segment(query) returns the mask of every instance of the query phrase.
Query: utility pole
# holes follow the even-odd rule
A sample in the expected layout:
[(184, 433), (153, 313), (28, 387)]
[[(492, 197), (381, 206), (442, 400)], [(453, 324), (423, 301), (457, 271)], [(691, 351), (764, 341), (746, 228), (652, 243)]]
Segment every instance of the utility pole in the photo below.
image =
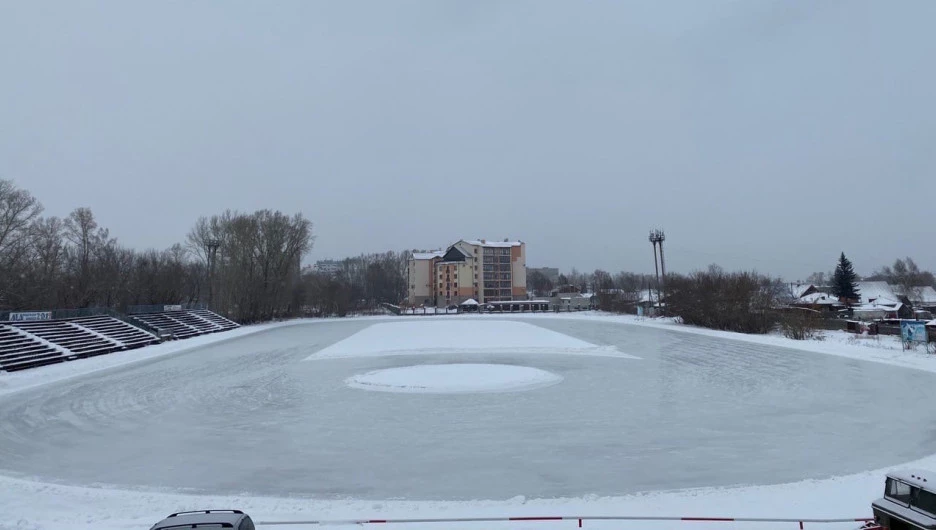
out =
[[(658, 298), (657, 305), (661, 308), (661, 312), (665, 314), (664, 303), (665, 265), (663, 246), (663, 242), (666, 236), (662, 230), (656, 229), (650, 231), (649, 240), (653, 245), (655, 270), (657, 282), (657, 288)], [(657, 245), (659, 245), (659, 270), (657, 266)], [(660, 274), (662, 269), (662, 281)]]
[(207, 263), (208, 287), (209, 301), (208, 305), (210, 309), (214, 309), (213, 304), (213, 271), (217, 252), (220, 246), (220, 240), (213, 238), (205, 240), (205, 246), (207, 250)]

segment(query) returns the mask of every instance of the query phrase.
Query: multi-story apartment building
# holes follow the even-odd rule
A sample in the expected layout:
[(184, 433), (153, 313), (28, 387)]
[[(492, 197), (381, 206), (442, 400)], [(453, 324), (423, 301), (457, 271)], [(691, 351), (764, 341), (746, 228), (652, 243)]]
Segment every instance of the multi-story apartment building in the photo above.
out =
[(414, 253), (409, 260), (409, 291), (408, 302), (413, 305), (432, 304), (439, 306), (458, 304), (471, 298), (481, 303), (493, 301), (526, 299), (526, 283), (525, 244), (519, 241), (460, 240), (446, 250), (427, 253)]
[(445, 253), (444, 249), (430, 252), (416, 252), (411, 255), (408, 261), (407, 273), (408, 281), (408, 293), (407, 300), (410, 305), (419, 306), (435, 302), (435, 289), (434, 285), (435, 267)]
[(341, 270), (341, 262), (334, 260), (318, 260), (313, 266), (313, 271), (319, 273), (333, 275), (337, 275)]

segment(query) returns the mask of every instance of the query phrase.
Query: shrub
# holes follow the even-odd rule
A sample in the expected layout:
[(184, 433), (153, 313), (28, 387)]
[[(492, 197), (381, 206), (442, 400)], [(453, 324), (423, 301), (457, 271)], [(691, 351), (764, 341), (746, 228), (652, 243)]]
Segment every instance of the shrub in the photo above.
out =
[(698, 271), (687, 276), (677, 275), (667, 276), (665, 304), (668, 314), (681, 318), (684, 323), (708, 328), (735, 332), (764, 334), (774, 329), (778, 321), (777, 298), (783, 288), (779, 282), (752, 272), (725, 273), (720, 267), (712, 266), (706, 271)]
[(820, 317), (817, 312), (807, 309), (794, 309), (784, 313), (780, 319), (780, 327), (782, 332), (785, 337), (796, 340), (805, 340), (816, 339), (821, 340), (823, 336), (819, 332), (819, 321)]

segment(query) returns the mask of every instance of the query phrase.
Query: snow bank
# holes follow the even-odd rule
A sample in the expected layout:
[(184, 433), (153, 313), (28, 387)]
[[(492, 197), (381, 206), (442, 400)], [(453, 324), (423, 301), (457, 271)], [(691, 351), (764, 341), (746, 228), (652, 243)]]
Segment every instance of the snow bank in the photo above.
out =
[(610, 346), (599, 346), (553, 331), (521, 322), (497, 320), (466, 319), (452, 316), (447, 318), (431, 318), (415, 320), (401, 320), (375, 324), (310, 356), (305, 360), (335, 359), (340, 358), (429, 353), (433, 354), (450, 352), (467, 353), (499, 352), (547, 354), (551, 353), (596, 355), (636, 359), (640, 357), (622, 353)]
[(348, 378), (345, 383), (350, 387), (364, 390), (411, 393), (453, 393), (496, 392), (528, 390), (559, 383), (563, 377), (541, 369), (513, 365), (456, 363), (452, 364), (424, 365), (393, 368), (373, 371)]
[(825, 331), (821, 333), (822, 340), (793, 340), (779, 334), (753, 335), (708, 329), (680, 324), (669, 318), (648, 318), (629, 315), (620, 315), (598, 312), (581, 312), (583, 313), (537, 314), (517, 314), (516, 318), (535, 320), (541, 318), (556, 318), (564, 320), (584, 320), (663, 329), (676, 332), (696, 334), (725, 339), (774, 346), (785, 347), (812, 353), (817, 353), (880, 363), (932, 372), (936, 372), (936, 355), (926, 354), (922, 347), (912, 350), (904, 350), (898, 336), (880, 336), (874, 337), (860, 336), (842, 331)]
[[(782, 485), (658, 492), (620, 497), (597, 497), (545, 499), (515, 498), (503, 501), (466, 501), (462, 502), (357, 500), (327, 501), (305, 499), (240, 496), (206, 496), (60, 485), (0, 476), (0, 509), (5, 515), (0, 528), (39, 530), (54, 530), (64, 528), (107, 530), (145, 528), (174, 511), (210, 508), (238, 508), (248, 513), (257, 521), (415, 518), (571, 515), (628, 515), (718, 517), (845, 518), (870, 517), (870, 501), (881, 495), (884, 470), (819, 481), (808, 481)], [(797, 523), (769, 524), (741, 523), (736, 524), (685, 522), (634, 523), (586, 521), (583, 528), (617, 530), (797, 530)], [(471, 530), (575, 529), (575, 521), (529, 523), (484, 523), (392, 525), (396, 528), (435, 530), (456, 528)], [(807, 529), (851, 530), (859, 525), (850, 524), (806, 525)], [(932, 458), (916, 463), (923, 467), (932, 467), (936, 461)], [(294, 525), (288, 528), (311, 528), (315, 526)]]

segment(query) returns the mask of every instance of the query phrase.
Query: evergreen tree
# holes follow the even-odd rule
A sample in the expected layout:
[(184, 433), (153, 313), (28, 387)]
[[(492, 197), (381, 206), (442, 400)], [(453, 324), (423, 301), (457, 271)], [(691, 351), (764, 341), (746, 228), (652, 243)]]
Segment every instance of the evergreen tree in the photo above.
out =
[(852, 264), (842, 252), (833, 276), (832, 287), (832, 294), (840, 298), (844, 299), (846, 303), (850, 300), (859, 299), (860, 293), (856, 282), (857, 276), (854, 271)]

